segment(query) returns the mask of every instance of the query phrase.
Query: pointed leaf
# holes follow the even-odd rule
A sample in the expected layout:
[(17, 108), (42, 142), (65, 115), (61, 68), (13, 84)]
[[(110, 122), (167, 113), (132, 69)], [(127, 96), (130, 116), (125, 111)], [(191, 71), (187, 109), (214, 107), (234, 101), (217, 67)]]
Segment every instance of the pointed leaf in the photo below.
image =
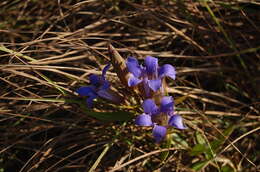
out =
[(185, 101), (188, 97), (188, 95), (184, 95), (184, 96), (176, 98), (174, 101), (174, 104), (177, 105)]
[(134, 117), (130, 112), (119, 111), (115, 112), (97, 112), (91, 111), (87, 108), (85, 104), (81, 104), (81, 108), (86, 114), (99, 120), (107, 122), (118, 121), (128, 121)]
[(196, 163), (192, 165), (192, 169), (196, 171), (200, 171), (203, 167), (208, 166), (206, 165), (210, 162), (208, 161), (198, 161), (200, 162), (196, 162)]
[(192, 148), (191, 153), (192, 156), (196, 156), (206, 152), (208, 150), (208, 146), (204, 144), (198, 144), (196, 145)]

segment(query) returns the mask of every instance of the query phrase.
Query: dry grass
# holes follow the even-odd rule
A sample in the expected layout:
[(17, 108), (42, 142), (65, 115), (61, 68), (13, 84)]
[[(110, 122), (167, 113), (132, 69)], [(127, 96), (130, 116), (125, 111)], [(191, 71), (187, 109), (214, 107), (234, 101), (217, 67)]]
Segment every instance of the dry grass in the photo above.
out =
[[(245, 1), (166, 1), (107, 0), (103, 1), (93, 0), (40, 1), (2, 0), (0, 4), (0, 81), (2, 88), (0, 92), (0, 120), (1, 124), (0, 151), (0, 171), (129, 171), (255, 171), (260, 168), (259, 131), (260, 127), (259, 104), (259, 55), (260, 3)], [(176, 111), (183, 116), (189, 129), (182, 131), (173, 131), (171, 145), (168, 149), (163, 142), (162, 145), (155, 144), (150, 135), (150, 130), (134, 126), (133, 121), (123, 122), (102, 122), (84, 113), (73, 101), (81, 100), (73, 91), (80, 86), (88, 83), (87, 75), (94, 73), (100, 74), (103, 67), (109, 60), (107, 48), (108, 42), (112, 43), (123, 57), (133, 55), (141, 59), (148, 55), (159, 57), (161, 63), (169, 63), (176, 66), (178, 73), (176, 82), (170, 82), (170, 93), (176, 98), (186, 96), (176, 107)], [(107, 76), (119, 92), (125, 93), (114, 72), (110, 71)], [(106, 102), (101, 102), (96, 110), (102, 111), (105, 109), (112, 110), (116, 107), (106, 107)], [(123, 110), (140, 113), (139, 109), (122, 107)], [(131, 95), (124, 95), (128, 100)]]

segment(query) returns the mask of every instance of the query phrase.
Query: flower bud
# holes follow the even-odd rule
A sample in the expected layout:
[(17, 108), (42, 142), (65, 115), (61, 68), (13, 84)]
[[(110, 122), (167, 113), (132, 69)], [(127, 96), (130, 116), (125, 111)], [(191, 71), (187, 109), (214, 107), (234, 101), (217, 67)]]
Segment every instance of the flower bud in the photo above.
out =
[(114, 47), (110, 44), (108, 44), (108, 50), (111, 61), (112, 64), (114, 69), (122, 84), (124, 84), (126, 87), (128, 84), (129, 73), (126, 66), (125, 61), (123, 58)]

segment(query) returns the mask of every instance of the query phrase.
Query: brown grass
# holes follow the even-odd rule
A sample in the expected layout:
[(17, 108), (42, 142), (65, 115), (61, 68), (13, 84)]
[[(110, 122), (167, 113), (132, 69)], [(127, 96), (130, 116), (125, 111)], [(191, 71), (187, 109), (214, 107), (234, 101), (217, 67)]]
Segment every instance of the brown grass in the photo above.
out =
[[(0, 4), (0, 106), (0, 171), (149, 171), (196, 171), (196, 164), (202, 164), (198, 171), (255, 171), (260, 168), (259, 149), (259, 99), (259, 34), (259, 3), (246, 1), (217, 1), (204, 3), (203, 1), (160, 1), (108, 0), (102, 1), (92, 0), (40, 1), (2, 0)], [(170, 93), (176, 98), (186, 96), (185, 100), (176, 106), (176, 111), (183, 116), (189, 129), (182, 131), (174, 130), (171, 136), (174, 138), (169, 148), (165, 148), (164, 142), (160, 145), (154, 143), (149, 129), (136, 127), (133, 121), (123, 122), (103, 122), (84, 114), (78, 105), (65, 100), (80, 100), (74, 91), (80, 86), (88, 84), (87, 76), (92, 73), (100, 74), (105, 64), (109, 62), (107, 43), (111, 43), (124, 58), (133, 55), (141, 60), (147, 55), (158, 57), (161, 64), (168, 63), (176, 66), (178, 73), (176, 82), (169, 81)], [(107, 76), (117, 91), (124, 93), (124, 89), (112, 69)], [(203, 143), (210, 151), (193, 155), (195, 146)], [(115, 107), (106, 107), (106, 102), (101, 102), (96, 110), (115, 110)], [(220, 141), (219, 147), (215, 149), (211, 146), (213, 141)], [(136, 114), (140, 113), (139, 108), (133, 108)], [(127, 100), (131, 101), (130, 95), (124, 95)], [(169, 153), (163, 159), (163, 152)], [(229, 127), (234, 127), (228, 134)], [(130, 111), (126, 106), (123, 110)]]

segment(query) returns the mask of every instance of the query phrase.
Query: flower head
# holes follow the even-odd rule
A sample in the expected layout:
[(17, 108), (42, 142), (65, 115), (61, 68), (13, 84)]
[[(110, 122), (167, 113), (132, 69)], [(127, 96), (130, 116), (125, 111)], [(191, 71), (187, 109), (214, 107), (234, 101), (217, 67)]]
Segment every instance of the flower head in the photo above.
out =
[(89, 76), (90, 84), (92, 85), (88, 86), (85, 86), (81, 87), (75, 91), (81, 96), (86, 96), (88, 97), (86, 101), (87, 101), (87, 105), (88, 107), (92, 107), (93, 105), (93, 100), (98, 97), (99, 97), (115, 102), (119, 102), (119, 97), (114, 94), (110, 89), (110, 85), (109, 81), (107, 81), (105, 77), (106, 73), (110, 66), (110, 64), (107, 64), (102, 71), (102, 75), (101, 76), (99, 75), (92, 74)]
[(152, 99), (147, 99), (143, 102), (142, 106), (143, 106), (144, 113), (137, 116), (135, 123), (140, 126), (152, 126), (153, 128), (153, 135), (156, 141), (156, 142), (160, 142), (166, 135), (167, 131), (167, 128), (172, 126), (179, 129), (184, 129), (186, 128), (183, 123), (182, 117), (174, 113), (173, 104), (174, 106), (173, 98), (170, 96), (163, 96), (161, 100), (160, 106), (158, 107)]
[(145, 91), (146, 97), (150, 97), (150, 89), (154, 92), (158, 91), (161, 88), (162, 84), (162, 79), (167, 76), (173, 79), (175, 79), (176, 72), (174, 67), (170, 64), (166, 64), (161, 67), (158, 64), (158, 59), (154, 57), (151, 56), (147, 56), (144, 61), (145, 66), (139, 65), (137, 59), (133, 57), (129, 57), (127, 60), (126, 65), (130, 74), (130, 76), (128, 80), (128, 86), (135, 86), (142, 83)]

